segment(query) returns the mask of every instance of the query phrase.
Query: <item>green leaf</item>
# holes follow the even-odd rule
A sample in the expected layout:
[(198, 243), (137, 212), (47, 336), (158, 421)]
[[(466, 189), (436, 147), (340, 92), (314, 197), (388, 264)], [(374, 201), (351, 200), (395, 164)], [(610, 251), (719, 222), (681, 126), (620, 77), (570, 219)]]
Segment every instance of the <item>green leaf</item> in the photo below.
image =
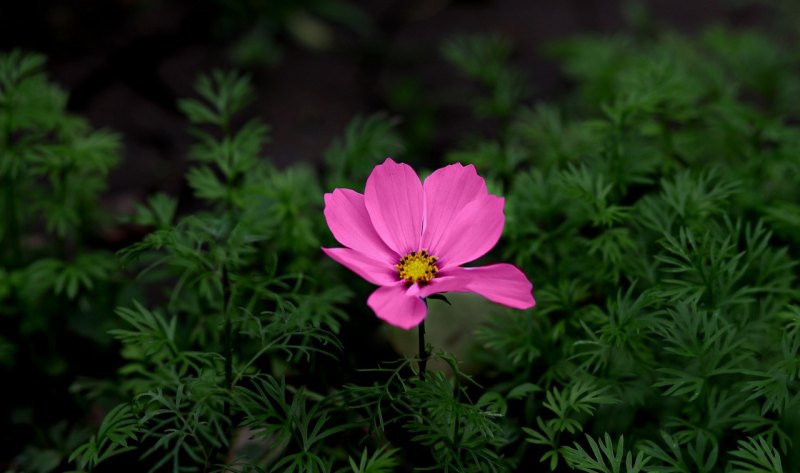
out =
[(732, 467), (731, 471), (737, 473), (783, 473), (782, 461), (779, 452), (763, 437), (754, 438), (749, 437), (745, 440), (739, 440), (737, 449), (730, 452), (730, 456), (737, 457), (729, 462)]

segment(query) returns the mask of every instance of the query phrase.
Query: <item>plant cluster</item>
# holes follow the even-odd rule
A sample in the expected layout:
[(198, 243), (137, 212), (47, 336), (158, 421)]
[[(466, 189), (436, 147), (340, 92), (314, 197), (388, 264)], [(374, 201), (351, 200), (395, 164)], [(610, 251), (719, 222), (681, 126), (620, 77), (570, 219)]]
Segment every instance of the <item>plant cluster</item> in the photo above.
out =
[[(462, 146), (445, 154), (445, 161), (474, 164), (488, 179), (491, 192), (506, 197), (506, 227), (498, 247), (485, 260), (513, 261), (534, 281), (537, 308), (521, 312), (453, 298), (460, 311), (488, 311), (464, 355), (433, 345), (431, 358), (446, 368), (420, 375), (414, 355), (400, 358), (385, 346), (384, 332), (363, 302), (372, 287), (325, 257), (319, 247), (335, 245), (322, 217), (323, 193), (342, 186), (360, 190), (372, 167), (389, 155), (399, 159), (403, 151), (403, 124), (383, 114), (356, 118), (326, 153), (320, 170), (301, 164), (279, 169), (265, 159), (270, 127), (246, 114), (254, 92), (248, 76), (218, 71), (198, 78), (195, 97), (179, 101), (195, 139), (187, 181), (200, 205), (194, 209), (165, 194), (152, 195), (127, 220), (150, 230), (144, 238), (112, 255), (94, 241), (107, 218), (96, 201), (119, 151), (117, 139), (64, 112), (65, 95), (41, 75), (42, 57), (14, 52), (0, 57), (0, 177), (3, 181), (0, 286), (4, 329), (0, 344), (0, 362), (10, 377), (74, 376), (68, 343), (92, 343), (98, 353), (119, 353), (116, 373), (100, 372), (73, 383), (74, 403), (103, 410), (103, 419), (90, 432), (84, 419), (57, 420), (38, 411), (45, 403), (11, 412), (15, 425), (36, 425), (36, 437), (12, 463), (22, 471), (121, 471), (135, 463), (135, 471), (274, 472), (378, 472), (422, 470), (454, 472), (577, 471), (590, 473), (791, 472), (800, 468), (800, 304), (795, 282), (800, 241), (800, 110), (800, 58), (760, 34), (712, 27), (694, 39), (667, 33), (646, 37), (580, 37), (559, 42), (550, 48), (575, 91), (557, 104), (530, 104), (523, 74), (511, 66), (512, 44), (498, 36), (457, 37), (443, 45), (443, 56), (485, 91), (469, 104), (476, 119), (492, 121), (495, 133), (465, 137)], [(36, 387), (15, 381), (20, 400)]]
[[(484, 350), (478, 353), (501, 394), (526, 382), (539, 388), (519, 408), (519, 428), (532, 449), (527, 452), (556, 471), (563, 465), (585, 472), (640, 472), (793, 471), (798, 468), (798, 313), (796, 281), (798, 180), (800, 176), (797, 81), (798, 58), (751, 31), (737, 33), (715, 26), (695, 40), (668, 34), (652, 39), (586, 37), (562, 41), (550, 49), (578, 90), (563, 106), (519, 107), (509, 125), (495, 138), (449, 155), (451, 160), (472, 160), (493, 171), (508, 200), (505, 254), (538, 281), (535, 317), (500, 313), (477, 333)], [(476, 65), (462, 59), (456, 63), (471, 76)], [(496, 39), (486, 39), (482, 48), (496, 48)]]
[(116, 271), (118, 265), (114, 254), (106, 248), (104, 232), (109, 228), (110, 217), (99, 203), (110, 171), (119, 160), (120, 148), (119, 137), (107, 131), (93, 130), (86, 120), (66, 111), (67, 95), (62, 89), (48, 81), (43, 71), (44, 56), (13, 51), (0, 56), (0, 247), (0, 364), (8, 407), (0, 421), (8, 433), (15, 432), (0, 448), (3, 457), (18, 454), (30, 471), (51, 471), (77, 446), (88, 432), (87, 426), (76, 426), (74, 416), (63, 414), (86, 409), (86, 403), (64, 395), (53, 396), (53, 392), (66, 392), (77, 376), (99, 374), (102, 370), (86, 373), (75, 369), (93, 356), (86, 346), (104, 349), (109, 345), (107, 330), (114, 325), (109, 316), (122, 285)]

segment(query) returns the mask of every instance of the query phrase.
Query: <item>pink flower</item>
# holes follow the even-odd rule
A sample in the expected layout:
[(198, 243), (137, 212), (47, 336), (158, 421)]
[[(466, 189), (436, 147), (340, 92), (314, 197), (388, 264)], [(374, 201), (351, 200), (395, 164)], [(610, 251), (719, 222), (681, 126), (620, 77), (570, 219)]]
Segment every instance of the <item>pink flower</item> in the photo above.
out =
[(333, 236), (346, 248), (321, 248), (325, 253), (369, 282), (379, 286), (366, 301), (380, 319), (404, 329), (412, 329), (426, 317), (427, 307), (423, 299), (435, 293), (454, 292), (474, 292), (491, 301), (517, 309), (528, 309), (535, 305), (531, 283), (517, 267), (507, 263), (468, 268), (460, 266), (486, 254), (498, 241), (504, 225), (504, 198), (488, 194), (484, 179), (478, 176), (473, 165), (453, 164), (436, 170), (422, 183), (411, 166), (388, 159), (376, 167), (368, 178), (363, 196), (352, 190), (339, 188), (325, 195), (325, 217)]

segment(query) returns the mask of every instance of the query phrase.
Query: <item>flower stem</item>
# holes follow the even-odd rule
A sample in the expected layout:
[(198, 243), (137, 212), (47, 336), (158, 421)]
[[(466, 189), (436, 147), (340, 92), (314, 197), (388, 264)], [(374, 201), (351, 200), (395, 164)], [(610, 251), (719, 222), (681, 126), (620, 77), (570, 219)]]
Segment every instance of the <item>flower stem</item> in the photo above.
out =
[(426, 350), (425, 341), (425, 324), (424, 320), (418, 326), (419, 355), (419, 377), (420, 381), (425, 381), (425, 375), (428, 358), (428, 354)]

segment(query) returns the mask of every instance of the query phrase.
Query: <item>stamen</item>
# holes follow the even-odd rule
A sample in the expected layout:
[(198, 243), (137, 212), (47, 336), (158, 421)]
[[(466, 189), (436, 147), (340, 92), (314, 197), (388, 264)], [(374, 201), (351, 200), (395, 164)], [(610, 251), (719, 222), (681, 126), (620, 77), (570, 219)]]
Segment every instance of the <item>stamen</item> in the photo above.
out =
[(427, 251), (423, 249), (409, 253), (403, 256), (400, 261), (394, 268), (398, 270), (399, 278), (410, 283), (426, 283), (435, 278), (438, 272), (438, 267), (435, 263), (439, 259), (435, 256), (429, 255)]

